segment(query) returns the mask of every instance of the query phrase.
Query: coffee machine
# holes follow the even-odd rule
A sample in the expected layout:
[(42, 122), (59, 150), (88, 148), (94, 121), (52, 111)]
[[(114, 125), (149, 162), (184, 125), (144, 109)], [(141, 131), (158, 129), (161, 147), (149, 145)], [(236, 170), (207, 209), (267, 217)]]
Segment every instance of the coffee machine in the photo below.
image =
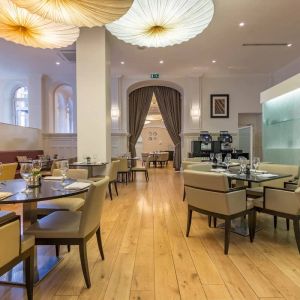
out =
[(201, 131), (200, 134), (199, 140), (201, 143), (201, 147), (200, 145), (201, 152), (210, 152), (212, 149), (212, 136), (210, 135), (208, 131)]
[(219, 134), (218, 140), (221, 144), (221, 151), (226, 153), (227, 152), (232, 152), (232, 145), (231, 147), (232, 141), (232, 137), (229, 133), (228, 131), (220, 131), (220, 136)]

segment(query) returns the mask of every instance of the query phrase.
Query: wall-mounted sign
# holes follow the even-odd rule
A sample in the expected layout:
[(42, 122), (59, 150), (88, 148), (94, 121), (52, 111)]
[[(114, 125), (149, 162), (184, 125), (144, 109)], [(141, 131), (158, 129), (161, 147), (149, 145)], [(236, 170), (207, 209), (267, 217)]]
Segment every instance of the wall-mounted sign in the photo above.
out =
[(151, 79), (159, 79), (159, 73), (151, 73), (150, 76)]

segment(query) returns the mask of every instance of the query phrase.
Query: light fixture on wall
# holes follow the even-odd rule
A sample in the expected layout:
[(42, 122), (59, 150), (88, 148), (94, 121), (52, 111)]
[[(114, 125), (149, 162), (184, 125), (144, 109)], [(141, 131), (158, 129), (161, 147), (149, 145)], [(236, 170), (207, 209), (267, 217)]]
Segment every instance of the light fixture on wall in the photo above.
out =
[(117, 119), (119, 118), (120, 114), (119, 108), (117, 106), (113, 106), (111, 109), (111, 115), (112, 119), (116, 120)]
[(56, 48), (65, 47), (74, 43), (79, 36), (79, 28), (68, 25), (55, 23), (39, 16), (30, 13), (25, 9), (17, 7), (14, 3), (9, 0), (0, 0), (0, 38), (22, 45), (40, 48)]
[(118, 38), (128, 43), (139, 46), (146, 47), (164, 47), (182, 43), (193, 38), (202, 32), (210, 23), (213, 17), (214, 11), (214, 5), (212, 0), (135, 0), (127, 13), (122, 17), (116, 21), (106, 25), (107, 29)]
[(151, 121), (146, 120), (144, 124), (147, 125), (151, 123)]
[(78, 26), (79, 27), (85, 26), (86, 27), (101, 26), (118, 19), (128, 11), (132, 4), (133, 0), (90, 0), (86, 1), (78, 0), (25, 0), (11, 0), (18, 6), (26, 9), (32, 13), (53, 21), (59, 23)]
[(192, 107), (190, 113), (190, 114), (193, 119), (196, 118), (200, 118), (201, 112), (200, 113), (200, 108), (198, 107)]

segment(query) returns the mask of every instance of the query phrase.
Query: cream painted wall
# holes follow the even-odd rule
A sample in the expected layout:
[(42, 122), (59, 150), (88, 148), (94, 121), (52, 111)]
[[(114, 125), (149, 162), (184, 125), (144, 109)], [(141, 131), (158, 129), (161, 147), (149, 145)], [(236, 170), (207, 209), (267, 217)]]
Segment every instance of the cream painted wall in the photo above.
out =
[(43, 146), (41, 130), (34, 128), (17, 126), (8, 124), (0, 123), (0, 150), (34, 150), (43, 149)]

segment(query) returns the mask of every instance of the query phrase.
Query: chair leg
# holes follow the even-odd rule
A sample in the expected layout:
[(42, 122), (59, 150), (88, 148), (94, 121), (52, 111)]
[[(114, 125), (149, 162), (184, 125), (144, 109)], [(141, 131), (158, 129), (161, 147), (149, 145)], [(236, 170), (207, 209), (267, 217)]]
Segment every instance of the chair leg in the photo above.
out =
[(183, 201), (185, 201), (186, 196), (186, 192), (184, 187), (183, 197)]
[(55, 245), (56, 255), (56, 257), (59, 257), (60, 251), (60, 245)]
[(32, 300), (33, 298), (33, 288), (34, 270), (34, 249), (32, 249), (32, 252), (29, 257), (26, 258), (25, 263), (25, 273), (26, 287), (28, 300)]
[(187, 222), (186, 237), (188, 237), (190, 232), (191, 223), (192, 219), (192, 211), (193, 213), (192, 209), (188, 208), (188, 213)]
[(80, 258), (82, 269), (82, 270), (87, 288), (89, 288), (91, 287), (91, 283), (90, 279), (88, 263), (87, 256), (86, 241), (84, 240), (82, 240), (79, 245)]
[(290, 229), (290, 224), (289, 219), (286, 219), (286, 226), (288, 232)]
[(217, 218), (215, 217), (213, 217), (214, 224), (214, 228), (216, 228), (217, 224)]
[(252, 210), (248, 215), (248, 222), (249, 232), (250, 242), (252, 243), (254, 239), (255, 234), (256, 222), (256, 211)]
[(125, 173), (125, 177), (126, 185), (128, 184), (128, 173)]
[(67, 245), (68, 252), (72, 251), (71, 250), (71, 246), (69, 245)]
[(118, 196), (117, 182), (118, 181), (114, 181), (114, 185), (117, 196)]
[(208, 226), (211, 227), (211, 223), (212, 217), (210, 216), (208, 216)]
[(146, 180), (148, 183), (149, 179), (149, 175), (147, 170), (145, 173)]
[(96, 232), (97, 239), (99, 251), (101, 256), (102, 260), (104, 260), (104, 254), (102, 242), (101, 235), (101, 233), (100, 226)]
[(111, 181), (108, 185), (109, 191), (110, 199), (113, 200), (111, 186)]
[(274, 216), (274, 227), (276, 230), (277, 226), (277, 216)]
[(231, 219), (227, 218), (226, 220), (225, 218), (225, 230), (224, 247), (224, 254), (227, 255), (228, 253), (230, 237), (231, 223)]
[(295, 218), (294, 220), (293, 218), (293, 222), (295, 237), (299, 253), (300, 255), (300, 234), (299, 223), (299, 219)]

